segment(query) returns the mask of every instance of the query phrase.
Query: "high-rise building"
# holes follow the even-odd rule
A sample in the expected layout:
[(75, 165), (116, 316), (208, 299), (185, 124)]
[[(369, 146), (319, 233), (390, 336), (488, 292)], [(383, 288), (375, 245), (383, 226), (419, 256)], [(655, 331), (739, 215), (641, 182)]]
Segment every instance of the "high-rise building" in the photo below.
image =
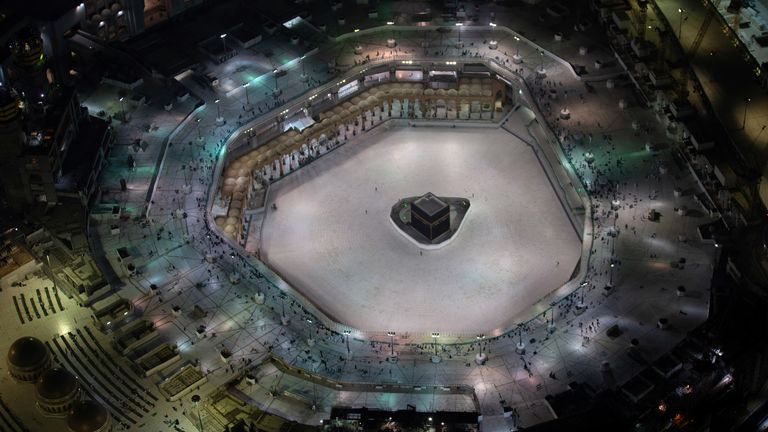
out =
[[(0, 85), (0, 188), (6, 205), (18, 211), (36, 203), (54, 204), (58, 202), (62, 192), (71, 195), (77, 188), (86, 189), (85, 202), (92, 189), (84, 187), (92, 181), (60, 183), (66, 167), (80, 167), (80, 164), (65, 164), (70, 147), (80, 132), (81, 127), (89, 118), (87, 110), (81, 106), (76, 90), (63, 80), (69, 76), (65, 59), (69, 50), (56, 44), (58, 32), (47, 32), (60, 20), (49, 17), (44, 20), (27, 19), (25, 26), (12, 25), (9, 31), (0, 35), (9, 49), (5, 58), (0, 59), (1, 80)], [(103, 127), (100, 136), (86, 135), (98, 144), (94, 151), (78, 155), (99, 161), (99, 166), (87, 164), (97, 175), (110, 141), (111, 131)]]

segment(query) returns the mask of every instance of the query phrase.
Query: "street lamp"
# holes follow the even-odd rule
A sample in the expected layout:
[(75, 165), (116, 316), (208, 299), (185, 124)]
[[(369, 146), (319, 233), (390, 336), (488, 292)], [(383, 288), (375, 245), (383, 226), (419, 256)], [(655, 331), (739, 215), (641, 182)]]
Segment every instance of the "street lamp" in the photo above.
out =
[(494, 39), (493, 38), (495, 27), (498, 25), (492, 22), (488, 24), (491, 28), (491, 40), (489, 40), (488, 45), (489, 49), (497, 49), (498, 45), (498, 41)]
[(226, 43), (226, 38), (227, 34), (225, 33), (224, 33), (220, 35), (222, 42), (224, 54), (226, 55), (227, 50)]
[(224, 119), (221, 114), (221, 109), (219, 103), (220, 103), (220, 99), (215, 99), (214, 102), (217, 108), (217, 114), (216, 123), (219, 127), (220, 126), (224, 124)]
[(281, 316), (281, 323), (283, 326), (287, 326), (289, 322), (290, 321), (285, 312), (285, 294), (280, 293), (282, 294), (280, 295), (281, 301), (281, 307), (282, 311)]
[(475, 362), (479, 365), (484, 365), (487, 360), (487, 355), (483, 351), (484, 346), (483, 343), (485, 336), (484, 334), (477, 334), (476, 338), (478, 346), (478, 352), (475, 357)]
[(555, 321), (555, 309), (557, 305), (557, 304), (553, 302), (553, 303), (550, 304), (550, 320), (547, 325), (547, 329), (550, 333), (554, 332), (556, 328)]
[(56, 283), (54, 275), (51, 264), (49, 253), (46, 252), (45, 255), (47, 262), (49, 271), (51, 275), (51, 280), (53, 283), (53, 287), (55, 291), (56, 288)]
[(540, 66), (539, 70), (540, 74), (544, 74), (545, 71), (544, 66), (544, 51), (542, 50), (539, 51), (540, 55), (540, 57), (541, 63), (540, 61)]
[(678, 37), (678, 38), (682, 44), (681, 34), (681, 31), (682, 27), (683, 17), (685, 10), (681, 8), (678, 8), (679, 18)]
[(518, 36), (514, 36), (516, 50), (514, 55), (513, 56), (513, 63), (518, 64), (522, 62), (522, 59), (519, 52), (519, 47), (520, 39)]
[(349, 330), (344, 330), (343, 333), (345, 336), (345, 340), (348, 356), (351, 352), (349, 344), (349, 336), (351, 333), (351, 331)]
[(751, 98), (747, 97), (745, 100), (744, 107), (743, 119), (742, 124), (742, 130), (745, 129), (748, 104), (750, 101), (751, 103)]
[(252, 111), (253, 107), (250, 103), (249, 99), (248, 88), (250, 84), (251, 83), (247, 82), (243, 84), (243, 86), (245, 93), (246, 103), (244, 107), (245, 111)]
[(518, 343), (516, 346), (516, 352), (521, 355), (525, 353), (525, 345), (522, 338), (523, 324), (521, 323), (522, 324), (518, 324)]
[(202, 140), (202, 136), (200, 131), (200, 127), (199, 124), (201, 120), (202, 119), (198, 118), (196, 120), (196, 125), (198, 137), (198, 140)]
[(123, 121), (127, 120), (126, 119), (125, 117), (126, 115), (124, 103), (124, 97), (120, 96), (119, 100), (121, 104), (122, 116)]
[(315, 342), (312, 333), (312, 324), (313, 322), (311, 318), (306, 318), (308, 336), (307, 341), (307, 345), (312, 348), (315, 344)]
[(200, 412), (199, 403), (201, 399), (202, 398), (198, 395), (196, 394), (191, 397), (192, 402), (194, 403), (197, 410), (199, 423), (201, 432), (204, 432), (203, 425)]
[(461, 40), (461, 27), (463, 27), (463, 23), (461, 23), (455, 23), (455, 24), (458, 28), (458, 38), (457, 47), (460, 48), (463, 46)]
[(391, 331), (390, 331), (386, 333), (390, 338), (390, 346), (391, 350), (390, 354), (390, 358), (394, 358), (395, 357), (394, 346), (394, 337), (396, 334), (395, 332)]
[(278, 75), (280, 71), (279, 69), (275, 68), (272, 72), (274, 83), (273, 97), (276, 98), (281, 94), (281, 91), (278, 84)]
[(433, 339), (434, 349), (434, 354), (431, 359), (432, 363), (440, 363), (442, 359), (440, 355), (438, 353), (438, 347), (437, 340), (440, 336), (440, 333), (436, 332), (432, 332), (434, 333), (431, 333), (431, 338)]

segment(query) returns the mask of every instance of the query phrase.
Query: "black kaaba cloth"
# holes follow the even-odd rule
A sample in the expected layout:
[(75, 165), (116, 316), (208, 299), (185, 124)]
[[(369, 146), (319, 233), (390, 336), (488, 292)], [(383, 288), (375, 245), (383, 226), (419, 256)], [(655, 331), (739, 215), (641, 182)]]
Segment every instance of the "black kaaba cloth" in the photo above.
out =
[(418, 231), (426, 237), (431, 240), (435, 239), (450, 229), (450, 212), (449, 205), (431, 193), (430, 191), (413, 202), (411, 210), (411, 225)]

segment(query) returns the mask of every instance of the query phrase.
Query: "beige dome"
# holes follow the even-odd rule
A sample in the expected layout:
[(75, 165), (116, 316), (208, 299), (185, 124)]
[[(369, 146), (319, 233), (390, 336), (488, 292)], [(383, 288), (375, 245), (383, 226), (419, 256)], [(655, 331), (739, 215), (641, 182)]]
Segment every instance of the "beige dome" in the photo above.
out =
[(55, 367), (44, 372), (38, 379), (35, 387), (37, 395), (41, 398), (49, 400), (56, 400), (66, 398), (78, 390), (78, 383), (77, 378), (66, 369)]
[(74, 405), (67, 418), (67, 424), (70, 432), (96, 432), (102, 430), (109, 420), (109, 413), (102, 405), (95, 401), (91, 400), (84, 400)]
[(34, 368), (43, 365), (48, 361), (49, 355), (47, 348), (43, 342), (36, 338), (32, 337), (23, 337), (16, 340), (10, 347), (7, 358), (10, 364), (18, 368)]

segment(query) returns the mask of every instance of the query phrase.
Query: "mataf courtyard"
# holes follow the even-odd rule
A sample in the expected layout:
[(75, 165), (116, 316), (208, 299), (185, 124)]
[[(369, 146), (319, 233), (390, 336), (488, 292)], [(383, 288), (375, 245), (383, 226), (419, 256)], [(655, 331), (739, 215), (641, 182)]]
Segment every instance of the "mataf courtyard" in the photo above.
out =
[[(381, 128), (368, 132), (270, 186), (260, 246), (261, 257), (277, 273), (334, 320), (360, 330), (428, 333), (434, 331), (462, 334), (491, 332), (509, 326), (513, 317), (570, 279), (581, 253), (580, 240), (530, 146), (500, 128), (394, 127), (385, 123)], [(440, 249), (421, 248), (401, 234), (388, 219), (391, 205), (402, 197), (429, 192), (439, 195), (466, 197), (472, 207), (455, 239)]]

